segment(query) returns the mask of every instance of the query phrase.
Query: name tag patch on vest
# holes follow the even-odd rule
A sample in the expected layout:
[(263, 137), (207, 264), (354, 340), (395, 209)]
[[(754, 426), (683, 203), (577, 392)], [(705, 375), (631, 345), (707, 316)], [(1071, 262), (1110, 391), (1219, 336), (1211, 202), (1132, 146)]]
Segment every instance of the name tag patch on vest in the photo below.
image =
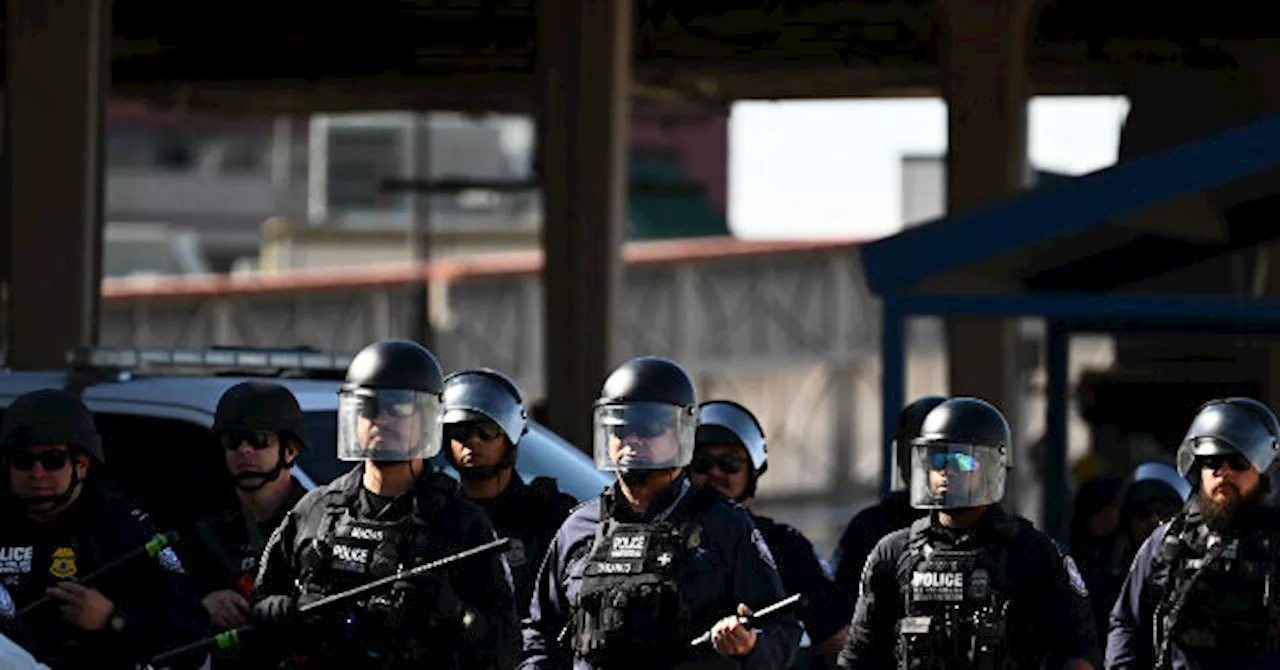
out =
[(55, 549), (52, 555), (52, 560), (49, 572), (52, 576), (61, 579), (66, 579), (72, 577), (77, 573), (76, 556), (74, 549), (70, 547), (60, 547)]
[(0, 547), (0, 574), (26, 574), (31, 572), (34, 547), (30, 546), (20, 546), (18, 547)]
[(937, 602), (956, 602), (965, 600), (965, 574), (958, 571), (945, 571), (927, 570), (912, 572), (911, 587), (914, 600)]

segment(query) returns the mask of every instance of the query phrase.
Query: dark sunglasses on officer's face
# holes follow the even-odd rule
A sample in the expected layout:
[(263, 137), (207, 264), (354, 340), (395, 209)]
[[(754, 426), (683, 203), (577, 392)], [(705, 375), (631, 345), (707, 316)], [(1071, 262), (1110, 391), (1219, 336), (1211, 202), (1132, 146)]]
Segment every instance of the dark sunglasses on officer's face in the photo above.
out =
[(411, 416), (416, 412), (416, 406), (411, 395), (407, 394), (402, 398), (392, 396), (390, 392), (385, 391), (376, 396), (369, 396), (362, 398), (360, 409), (361, 416), (366, 419), (374, 420), (382, 413), (395, 418), (403, 418)]
[(221, 444), (224, 449), (230, 451), (238, 450), (243, 443), (247, 443), (255, 450), (262, 450), (271, 446), (271, 431), (228, 431), (221, 434)]
[(477, 436), (483, 441), (491, 441), (503, 435), (504, 431), (493, 421), (478, 421), (453, 424), (447, 425), (444, 430), (445, 434), (448, 439), (462, 443), (468, 442), (473, 436)]
[(613, 436), (621, 438), (631, 435), (644, 439), (648, 439), (662, 435), (673, 427), (672, 423), (659, 421), (643, 421), (641, 422), (634, 422), (610, 427), (610, 432)]
[(19, 451), (10, 455), (8, 459), (9, 464), (16, 469), (24, 471), (31, 471), (38, 461), (45, 471), (58, 471), (64, 469), (70, 460), (71, 452), (68, 450), (44, 451), (38, 454), (30, 451)]
[(704, 454), (695, 454), (690, 466), (696, 474), (706, 474), (715, 466), (724, 474), (732, 475), (738, 473), (745, 467), (746, 461), (742, 456), (731, 453), (722, 453), (718, 455)]
[(1219, 454), (1198, 457), (1202, 467), (1215, 471), (1219, 470), (1225, 464), (1232, 470), (1239, 472), (1245, 472), (1252, 466), (1246, 457), (1239, 453)]

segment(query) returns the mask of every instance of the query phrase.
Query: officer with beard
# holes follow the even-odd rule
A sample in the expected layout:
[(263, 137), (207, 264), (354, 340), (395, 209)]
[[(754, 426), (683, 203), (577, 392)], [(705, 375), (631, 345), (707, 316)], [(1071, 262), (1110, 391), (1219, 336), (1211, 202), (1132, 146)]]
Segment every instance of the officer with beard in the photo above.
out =
[(911, 499), (913, 506), (931, 511), (930, 515), (880, 540), (864, 568), (854, 618), (838, 663), (841, 668), (923, 670), (1042, 668), (1094, 669), (1099, 652), (1096, 631), (1083, 582), (1073, 562), (1051, 540), (1024, 519), (1005, 512), (1000, 505), (1012, 459), (1011, 430), (998, 409), (981, 399), (958, 397), (939, 404), (924, 418), (919, 437), (911, 441)]
[[(833, 557), (835, 584), (845, 591), (851, 607), (857, 596), (857, 585), (867, 558), (880, 539), (892, 532), (908, 526), (917, 519), (927, 514), (927, 510), (917, 509), (910, 504), (908, 488), (890, 492), (880, 503), (862, 510), (852, 518), (838, 542)], [(939, 396), (927, 396), (916, 400), (903, 408), (899, 414), (892, 444), (898, 469), (904, 484), (908, 486), (911, 480), (910, 446), (912, 440), (918, 436), (921, 425), (926, 415), (947, 399)]]
[(1280, 667), (1280, 540), (1276, 528), (1280, 519), (1273, 504), (1263, 502), (1272, 485), (1280, 423), (1268, 407), (1250, 398), (1228, 398), (1204, 404), (1194, 418), (1177, 454), (1178, 473), (1190, 479), (1196, 491), (1179, 514), (1156, 529), (1141, 547), (1112, 610), (1106, 657), (1108, 668), (1242, 669)]
[(479, 555), (346, 605), (299, 620), (297, 608), (322, 598), (495, 540), (493, 527), (480, 508), (458, 494), (455, 480), (431, 469), (428, 460), (441, 450), (442, 374), (434, 355), (418, 344), (403, 340), (384, 340), (366, 347), (353, 358), (340, 393), (338, 416), (338, 458), (360, 462), (351, 472), (308, 493), (287, 516), (268, 541), (254, 588), (260, 600), (252, 607), (251, 620), (262, 624), (294, 624), (282, 638), (295, 665), (310, 668), (508, 668), (515, 662), (517, 629), (509, 568), (501, 555)]
[[(268, 539), (284, 517), (308, 491), (289, 473), (301, 450), (308, 447), (306, 423), (296, 397), (282, 385), (265, 381), (246, 381), (228, 388), (217, 403), (212, 434), (224, 456), (239, 504), (236, 509), (196, 524), (188, 540), (179, 548), (216, 631), (239, 628), (246, 623), (260, 556)], [(215, 668), (242, 667), (227, 654), (215, 658)]]
[(539, 477), (526, 484), (515, 471), (519, 441), (528, 430), (525, 409), (520, 391), (511, 379), (496, 370), (479, 369), (453, 373), (444, 380), (444, 436), (448, 443), (445, 456), (460, 474), (462, 494), (485, 510), (500, 536), (513, 540), (506, 557), (512, 569), (519, 616), (526, 616), (538, 567), (554, 535), (577, 502), (573, 497), (559, 491), (553, 478)]
[[(20, 396), (7, 408), (0, 431), (0, 460), (4, 464), (6, 493), (0, 511), (0, 583), (11, 597), (7, 608), (34, 608), (20, 617), (35, 657), (53, 667), (131, 668), (140, 659), (198, 637), (205, 633), (205, 618), (183, 568), (170, 547), (152, 556), (124, 556), (148, 544), (155, 534), (143, 515), (92, 483), (92, 475), (105, 458), (91, 413), (78, 397), (60, 390), (39, 390)], [(123, 561), (87, 583), (79, 579), (123, 557)]]
[[(691, 378), (676, 363), (659, 357), (640, 357), (624, 363), (607, 378), (594, 410), (596, 467), (617, 473), (618, 481), (597, 499), (577, 507), (557, 533), (538, 574), (529, 616), (525, 621), (523, 669), (544, 669), (783, 668), (790, 664), (801, 634), (794, 616), (786, 611), (764, 621), (744, 624), (738, 617), (782, 599), (785, 595), (769, 550), (747, 514), (712, 490), (692, 485), (682, 470), (691, 460), (698, 421), (698, 403)], [(710, 643), (691, 647), (691, 641), (710, 628), (713, 632)]]
[[(834, 667), (836, 657), (844, 641), (852, 609), (843, 593), (837, 589), (821, 556), (811, 542), (793, 527), (749, 511), (750, 515), (776, 560), (777, 568), (785, 590), (790, 594), (804, 594), (799, 616), (807, 634), (819, 649), (819, 667)], [(740, 404), (725, 399), (701, 403), (694, 456), (691, 465), (691, 480), (698, 485), (711, 487), (748, 510), (760, 477), (767, 469), (767, 446), (763, 430), (755, 416)], [(805, 650), (800, 654), (807, 664), (813, 662)]]

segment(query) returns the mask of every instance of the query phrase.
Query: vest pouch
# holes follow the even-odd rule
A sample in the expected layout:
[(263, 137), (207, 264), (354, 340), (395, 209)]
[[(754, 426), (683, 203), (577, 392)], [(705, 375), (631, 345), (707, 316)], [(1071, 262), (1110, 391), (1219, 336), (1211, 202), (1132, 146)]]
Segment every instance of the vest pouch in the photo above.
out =
[(945, 655), (940, 647), (944, 642), (944, 632), (940, 622), (929, 616), (910, 616), (899, 620), (897, 627), (898, 631), (897, 656), (899, 670), (943, 670), (945, 666)]

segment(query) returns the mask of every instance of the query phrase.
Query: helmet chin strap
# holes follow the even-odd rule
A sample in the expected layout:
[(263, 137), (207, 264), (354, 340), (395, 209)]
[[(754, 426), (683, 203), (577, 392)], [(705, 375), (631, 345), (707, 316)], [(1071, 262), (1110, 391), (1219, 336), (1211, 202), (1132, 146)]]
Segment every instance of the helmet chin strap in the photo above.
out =
[(64, 507), (75, 493), (77, 488), (81, 486), (83, 482), (74, 463), (72, 465), (71, 480), (66, 490), (61, 494), (50, 496), (42, 496), (27, 498), (19, 498), (20, 502), (25, 506), (32, 506), (47, 503), (54, 503), (54, 506), (47, 511), (50, 512)]
[(292, 467), (292, 464), (286, 462), (285, 455), (286, 444), (282, 441), (279, 446), (277, 463), (273, 468), (265, 472), (250, 471), (238, 474), (233, 477), (234, 486), (239, 490), (246, 492), (253, 492), (261, 489), (268, 483), (277, 479), (285, 469)]

